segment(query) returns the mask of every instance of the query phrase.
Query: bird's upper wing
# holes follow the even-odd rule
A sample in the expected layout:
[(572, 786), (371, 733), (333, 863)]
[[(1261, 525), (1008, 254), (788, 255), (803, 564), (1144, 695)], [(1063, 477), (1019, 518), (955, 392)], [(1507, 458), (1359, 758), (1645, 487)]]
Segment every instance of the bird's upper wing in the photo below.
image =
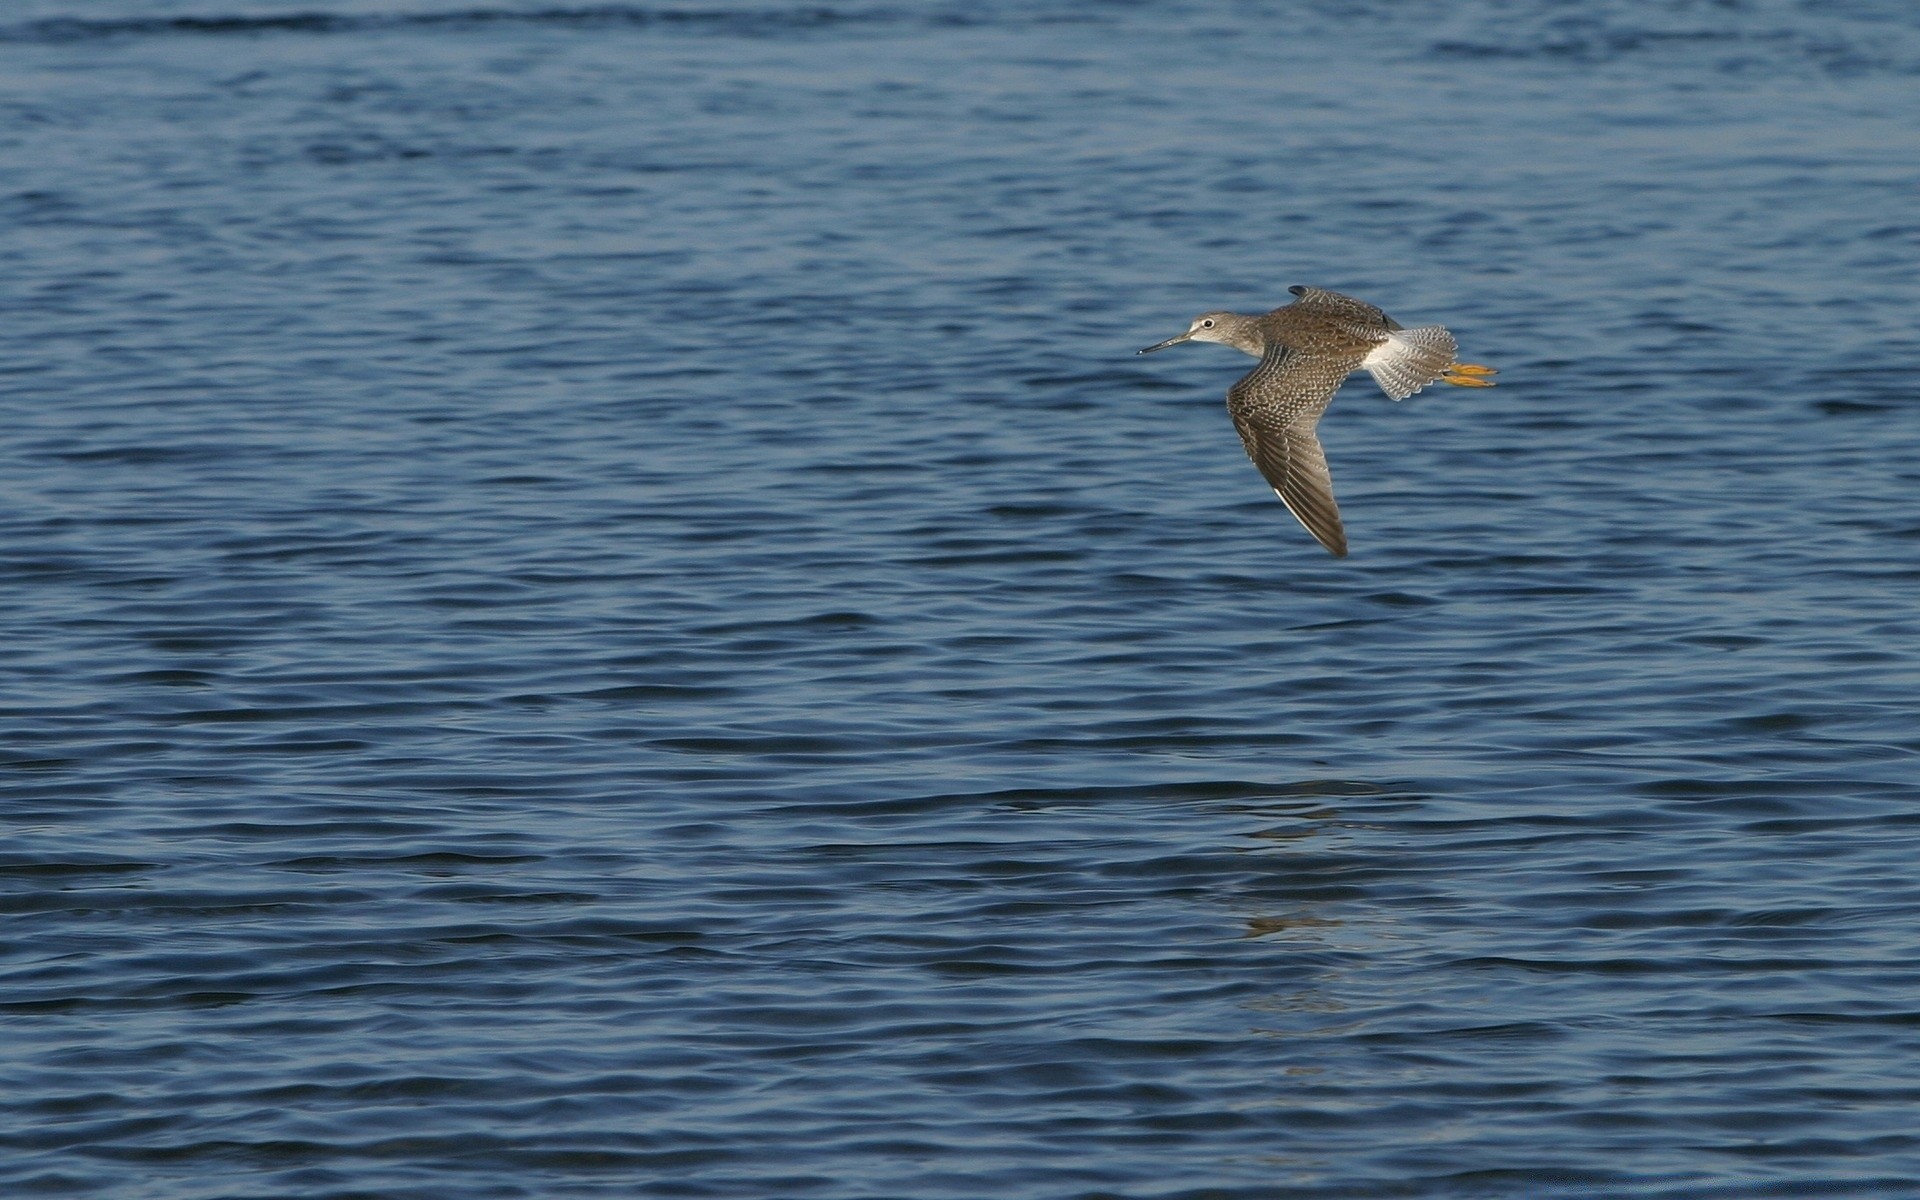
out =
[(1377, 307), (1339, 292), (1303, 286), (1293, 286), (1287, 290), (1298, 298), (1290, 308), (1303, 308), (1331, 317), (1354, 322), (1366, 327), (1398, 331), (1402, 327)]
[(1336, 557), (1347, 555), (1347, 544), (1324, 453), (1316, 432), (1317, 423), (1350, 366), (1317, 356), (1288, 352), (1277, 347), (1228, 392), (1228, 409), (1249, 456), (1286, 507), (1317, 540)]

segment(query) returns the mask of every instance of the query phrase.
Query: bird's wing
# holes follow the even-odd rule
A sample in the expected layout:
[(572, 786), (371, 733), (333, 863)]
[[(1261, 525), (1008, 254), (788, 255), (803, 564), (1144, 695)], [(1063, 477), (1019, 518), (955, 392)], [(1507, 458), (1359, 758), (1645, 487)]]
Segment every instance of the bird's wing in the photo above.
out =
[(1228, 409), (1249, 456), (1286, 507), (1317, 540), (1336, 557), (1347, 555), (1347, 544), (1323, 450), (1316, 433), (1317, 424), (1351, 365), (1318, 356), (1287, 352), (1277, 347), (1228, 392)]
[(1235, 424), (1249, 455), (1282, 502), (1312, 536), (1336, 557), (1344, 557), (1349, 551), (1322, 446), (1312, 425), (1269, 426), (1235, 415)]
[(1333, 318), (1354, 322), (1366, 328), (1393, 330), (1403, 328), (1377, 307), (1339, 292), (1303, 286), (1293, 286), (1287, 290), (1298, 298), (1289, 308), (1301, 308)]

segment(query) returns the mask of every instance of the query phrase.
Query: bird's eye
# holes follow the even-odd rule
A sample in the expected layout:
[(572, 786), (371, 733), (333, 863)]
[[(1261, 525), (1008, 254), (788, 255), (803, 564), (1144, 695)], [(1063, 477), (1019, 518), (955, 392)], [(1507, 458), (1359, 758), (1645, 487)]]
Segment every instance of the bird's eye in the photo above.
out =
[(1212, 328), (1215, 323), (1212, 319), (1206, 319), (1201, 322), (1203, 328)]

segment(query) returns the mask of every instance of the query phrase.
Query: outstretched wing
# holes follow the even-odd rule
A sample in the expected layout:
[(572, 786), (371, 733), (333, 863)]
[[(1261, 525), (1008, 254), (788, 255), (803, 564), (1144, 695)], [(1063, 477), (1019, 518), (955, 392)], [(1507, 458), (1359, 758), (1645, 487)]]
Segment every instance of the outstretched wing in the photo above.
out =
[(1348, 551), (1325, 457), (1315, 428), (1352, 364), (1343, 358), (1291, 351), (1274, 344), (1256, 367), (1228, 390), (1227, 407), (1250, 458), (1288, 509), (1321, 544), (1338, 557)]
[(1354, 322), (1365, 327), (1395, 331), (1403, 328), (1376, 306), (1338, 292), (1303, 286), (1293, 286), (1287, 290), (1298, 298), (1290, 308), (1304, 308), (1331, 318)]
[(1325, 457), (1313, 423), (1302, 422), (1291, 425), (1265, 425), (1254, 419), (1234, 414), (1235, 425), (1251, 459), (1291, 513), (1331, 554), (1342, 558), (1349, 552)]

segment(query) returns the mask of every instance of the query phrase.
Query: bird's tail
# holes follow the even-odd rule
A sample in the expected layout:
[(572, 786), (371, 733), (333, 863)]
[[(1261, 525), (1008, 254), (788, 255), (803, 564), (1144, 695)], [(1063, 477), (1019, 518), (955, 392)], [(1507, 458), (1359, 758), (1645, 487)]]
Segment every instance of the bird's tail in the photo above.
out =
[(1461, 386), (1488, 387), (1494, 384), (1485, 377), (1495, 373), (1493, 369), (1475, 364), (1461, 364), (1456, 361), (1457, 343), (1452, 334), (1441, 325), (1389, 331), (1386, 340), (1369, 353), (1361, 364), (1376, 380), (1390, 399), (1402, 400), (1438, 380)]

